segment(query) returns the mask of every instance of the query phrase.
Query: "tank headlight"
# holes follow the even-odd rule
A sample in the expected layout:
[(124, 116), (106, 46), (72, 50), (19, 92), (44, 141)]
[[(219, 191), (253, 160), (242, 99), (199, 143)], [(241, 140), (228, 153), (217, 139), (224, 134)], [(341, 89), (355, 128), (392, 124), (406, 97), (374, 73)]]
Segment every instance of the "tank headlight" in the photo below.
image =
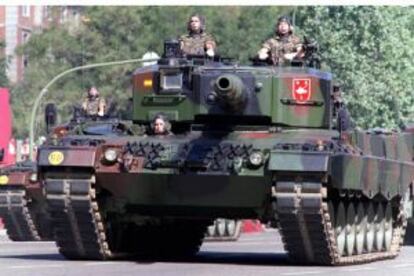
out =
[(176, 72), (172, 71), (174, 72), (162, 72), (160, 78), (161, 94), (176, 93), (181, 91), (182, 90), (183, 80), (183, 74), (180, 72)]
[(104, 157), (105, 161), (112, 163), (116, 161), (117, 159), (117, 151), (114, 149), (107, 149), (104, 153)]
[(32, 182), (37, 182), (38, 180), (37, 173), (32, 173), (29, 178), (29, 181)]
[(254, 151), (256, 152), (251, 153), (249, 157), (249, 163), (253, 166), (257, 167), (261, 165), (264, 161), (264, 157), (263, 153), (259, 151)]

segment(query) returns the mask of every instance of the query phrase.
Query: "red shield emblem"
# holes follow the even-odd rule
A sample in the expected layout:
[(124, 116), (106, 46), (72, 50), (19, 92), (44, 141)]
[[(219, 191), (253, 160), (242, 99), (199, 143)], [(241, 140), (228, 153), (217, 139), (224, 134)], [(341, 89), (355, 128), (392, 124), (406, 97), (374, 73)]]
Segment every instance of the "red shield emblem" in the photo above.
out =
[(311, 80), (309, 79), (293, 79), (292, 82), (292, 93), (293, 99), (300, 103), (303, 102), (309, 101), (311, 97)]

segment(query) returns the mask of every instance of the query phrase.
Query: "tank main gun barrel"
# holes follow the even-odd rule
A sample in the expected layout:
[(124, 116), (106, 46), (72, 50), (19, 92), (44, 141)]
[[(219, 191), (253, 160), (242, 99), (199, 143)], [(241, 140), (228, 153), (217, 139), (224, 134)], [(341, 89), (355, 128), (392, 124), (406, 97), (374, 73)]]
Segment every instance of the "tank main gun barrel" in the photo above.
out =
[(223, 109), (234, 112), (239, 112), (243, 110), (246, 104), (246, 100), (243, 81), (238, 77), (234, 75), (228, 74), (223, 74), (216, 79), (215, 86), (215, 91), (217, 95), (218, 102)]

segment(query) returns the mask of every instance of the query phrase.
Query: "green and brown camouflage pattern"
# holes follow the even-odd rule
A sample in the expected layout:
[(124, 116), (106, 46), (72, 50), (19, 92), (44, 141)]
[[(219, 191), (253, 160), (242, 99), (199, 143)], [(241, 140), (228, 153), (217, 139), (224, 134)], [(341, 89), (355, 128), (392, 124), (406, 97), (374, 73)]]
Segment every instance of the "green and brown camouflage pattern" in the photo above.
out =
[(302, 42), (300, 38), (295, 35), (290, 34), (286, 37), (281, 37), (277, 34), (275, 34), (274, 37), (269, 38), (263, 43), (262, 48), (267, 49), (271, 56), (272, 62), (277, 65), (283, 64), (289, 61), (284, 58), (284, 54), (295, 53), (302, 47)]
[(212, 35), (208, 33), (204, 32), (200, 33), (192, 33), (190, 32), (189, 34), (185, 34), (179, 37), (179, 40), (181, 48), (182, 53), (186, 55), (204, 55), (206, 51), (206, 45), (211, 44), (214, 49), (216, 44)]
[[(203, 133), (194, 131), (186, 136), (175, 136), (167, 139), (148, 137), (104, 138), (102, 145), (87, 147), (63, 146), (42, 150), (38, 160), (41, 166), (49, 166), (48, 155), (57, 150), (63, 153), (64, 159), (59, 167), (90, 168), (96, 173), (98, 181), (102, 180), (101, 186), (124, 199), (125, 204), (164, 207), (167, 213), (181, 206), (193, 206), (192, 212), (196, 213), (197, 207), (213, 210), (212, 208), (245, 208), (255, 210), (258, 217), (263, 214), (265, 205), (270, 198), (272, 178), (276, 175), (287, 175), (293, 173), (327, 174), (332, 179), (331, 185), (338, 189), (360, 191), (369, 198), (379, 195), (389, 198), (405, 193), (414, 177), (413, 163), (410, 159), (412, 148), (406, 146), (410, 142), (405, 135), (395, 134), (378, 134), (359, 131), (351, 132), (349, 141), (334, 145), (339, 133), (332, 130), (300, 130), (290, 129), (279, 133), (257, 132), (232, 132), (225, 135), (221, 133), (217, 136), (203, 137)], [(188, 145), (193, 148), (212, 143), (211, 148), (229, 145), (250, 147), (252, 151), (256, 150), (264, 152), (267, 159), (266, 165), (259, 168), (249, 168), (244, 158), (244, 165), (240, 171), (226, 171), (226, 176), (216, 175), (214, 170), (204, 172), (199, 174), (178, 174), (176, 170), (185, 168), (177, 158), (179, 148)], [(147, 162), (145, 156), (135, 158), (134, 163), (127, 172), (120, 162), (108, 166), (102, 162), (103, 151), (108, 148), (116, 149), (121, 157), (125, 144), (137, 144), (163, 147), (159, 154), (159, 164), (153, 166)], [(197, 167), (200, 160), (187, 160), (187, 167)], [(363, 148), (356, 147), (359, 140), (353, 141), (353, 137), (366, 140)], [(383, 148), (381, 152), (368, 152), (378, 144)], [(241, 193), (236, 198), (234, 193)], [(140, 183), (135, 186), (130, 183)]]
[[(160, 65), (145, 67), (137, 71), (133, 78), (134, 89), (133, 94), (133, 121), (144, 122), (149, 120), (157, 113), (162, 112), (169, 115), (171, 120), (177, 122), (194, 120), (196, 116), (205, 115), (226, 116), (233, 113), (232, 110), (219, 109), (207, 104), (205, 98), (214, 88), (214, 81), (223, 74), (238, 76), (243, 79), (244, 86), (250, 91), (249, 95), (251, 102), (239, 115), (245, 116), (265, 116), (270, 118), (272, 124), (278, 124), (293, 127), (311, 127), (327, 129), (331, 127), (331, 102), (330, 93), (332, 77), (329, 73), (322, 72), (311, 68), (289, 67), (285, 68), (279, 67), (252, 68), (246, 67), (222, 66), (218, 68), (214, 66), (188, 67), (184, 68)], [(185, 97), (181, 94), (157, 93), (160, 88), (159, 82), (156, 81), (158, 77), (167, 74), (174, 70), (178, 72), (192, 70), (191, 75), (194, 91), (187, 90), (184, 86)], [(310, 79), (312, 84), (312, 97), (307, 105), (298, 105), (291, 102), (292, 96), (292, 79)], [(144, 83), (152, 83), (152, 87), (146, 87)]]
[[(363, 130), (341, 127), (336, 122), (344, 118), (333, 118), (334, 111), (332, 75), (314, 68), (298, 67), (256, 67), (210, 61), (203, 62), (174, 59), (162, 60), (156, 65), (137, 69), (133, 76), (133, 123), (145, 128), (157, 113), (164, 112), (171, 121), (175, 135), (163, 136), (134, 135), (132, 130), (100, 135), (67, 135), (41, 148), (38, 157), (39, 172), (46, 185), (46, 193), (54, 221), (59, 224), (56, 231), (61, 252), (68, 258), (83, 259), (109, 259), (120, 253), (133, 252), (146, 256), (185, 255), (197, 252), (205, 229), (215, 218), (242, 219), (259, 219), (263, 222), (278, 220), (283, 242), (291, 260), (304, 263), (339, 265), (368, 262), (397, 256), (404, 233), (408, 214), (403, 211), (404, 204), (412, 200), (412, 183), (414, 178), (413, 147), (413, 134), (375, 130)], [(363, 248), (361, 242), (344, 246), (341, 231), (347, 213), (349, 219), (355, 217), (355, 210), (369, 218), (370, 229), (379, 228), (383, 229), (374, 248)], [(305, 86), (306, 97), (294, 94)], [(110, 160), (105, 156), (110, 150), (116, 158)], [(127, 242), (132, 235), (136, 238), (135, 242)], [(191, 232), (187, 225), (194, 227)]]
[(52, 239), (52, 231), (50, 227), (50, 219), (47, 212), (43, 186), (37, 178), (37, 173), (36, 166), (33, 162), (25, 161), (1, 169), (0, 174), (0, 217), (3, 218), (9, 238), (15, 241), (31, 241), (48, 240)]

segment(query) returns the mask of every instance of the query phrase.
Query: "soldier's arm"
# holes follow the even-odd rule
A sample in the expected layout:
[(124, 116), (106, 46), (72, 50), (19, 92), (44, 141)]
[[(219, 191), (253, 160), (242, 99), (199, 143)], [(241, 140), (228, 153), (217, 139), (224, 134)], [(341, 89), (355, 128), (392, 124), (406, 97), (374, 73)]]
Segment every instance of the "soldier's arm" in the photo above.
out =
[(291, 42), (293, 45), (293, 52), (290, 52), (283, 55), (284, 59), (291, 61), (292, 60), (296, 58), (301, 59), (304, 57), (304, 53), (303, 44), (300, 39), (299, 37), (294, 36), (291, 38)]
[(259, 59), (263, 60), (268, 59), (271, 48), (271, 39), (267, 39), (262, 45), (262, 48), (258, 51), (258, 55)]
[(84, 99), (82, 102), (82, 106), (81, 104), (82, 110), (86, 111), (87, 109), (87, 99)]
[(98, 115), (100, 116), (104, 116), (106, 109), (106, 102), (104, 98), (101, 98), (99, 102), (98, 111)]
[(213, 57), (215, 54), (216, 43), (212, 35), (208, 34), (206, 34), (206, 37), (204, 39), (204, 48), (205, 52), (209, 57)]
[(206, 50), (213, 49), (213, 51), (216, 47), (216, 43), (214, 37), (212, 35), (208, 34), (205, 41), (205, 46)]
[(180, 45), (180, 49), (183, 50), (184, 45), (185, 35), (183, 35), (179, 37), (178, 40)]
[(295, 48), (297, 53), (296, 53), (295, 57), (299, 58), (303, 58), (305, 54), (304, 50), (303, 43), (300, 38), (295, 36), (293, 40), (294, 46)]

